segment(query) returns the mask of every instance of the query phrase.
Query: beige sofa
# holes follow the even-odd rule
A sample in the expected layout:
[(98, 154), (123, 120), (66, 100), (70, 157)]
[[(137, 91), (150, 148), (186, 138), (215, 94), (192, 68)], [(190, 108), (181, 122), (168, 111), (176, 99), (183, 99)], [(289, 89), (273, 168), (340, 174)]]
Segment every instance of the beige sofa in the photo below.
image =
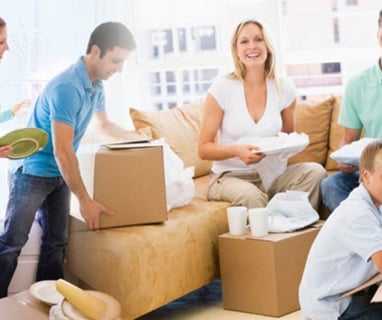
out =
[[(189, 205), (171, 210), (168, 214), (168, 219), (164, 224), (126, 227), (104, 230), (97, 233), (85, 231), (76, 231), (75, 219), (71, 219), (70, 235), (67, 256), (67, 269), (78, 278), (83, 286), (109, 293), (121, 302), (124, 319), (134, 319), (209, 283), (219, 277), (218, 252), (217, 243), (218, 235), (228, 231), (225, 210), (229, 203), (225, 202), (210, 202), (206, 200), (207, 187), (211, 162), (201, 160), (197, 154), (198, 132), (203, 114), (203, 99), (187, 105), (164, 111), (149, 112), (130, 109), (130, 115), (137, 130), (142, 128), (150, 133), (155, 138), (163, 137), (184, 162), (186, 167), (195, 166), (195, 196)], [(335, 164), (328, 156), (338, 144), (342, 130), (335, 124), (339, 106), (339, 98), (331, 96), (316, 102), (302, 101), (298, 103), (296, 115), (296, 131), (307, 133), (310, 137), (310, 145), (300, 154), (290, 159), (291, 164), (298, 161), (317, 161), (330, 170), (335, 170)], [(322, 211), (323, 218), (326, 213)]]

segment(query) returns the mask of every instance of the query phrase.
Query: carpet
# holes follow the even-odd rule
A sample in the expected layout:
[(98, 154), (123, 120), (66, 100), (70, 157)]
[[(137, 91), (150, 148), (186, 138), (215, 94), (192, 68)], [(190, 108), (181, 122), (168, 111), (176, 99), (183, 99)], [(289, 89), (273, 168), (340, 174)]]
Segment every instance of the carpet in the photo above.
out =
[(157, 320), (173, 318), (186, 310), (188, 312), (198, 308), (205, 307), (216, 304), (222, 301), (221, 280), (216, 280), (208, 285), (192, 292), (166, 305), (143, 316), (138, 319), (141, 320)]

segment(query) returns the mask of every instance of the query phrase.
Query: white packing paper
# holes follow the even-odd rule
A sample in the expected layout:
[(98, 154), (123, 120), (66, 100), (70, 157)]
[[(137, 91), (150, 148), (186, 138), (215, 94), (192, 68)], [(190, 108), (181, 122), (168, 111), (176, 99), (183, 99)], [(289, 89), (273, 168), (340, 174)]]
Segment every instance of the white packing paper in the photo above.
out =
[(252, 165), (255, 171), (259, 173), (265, 190), (269, 189), (273, 181), (285, 171), (287, 166), (288, 158), (302, 151), (309, 143), (309, 136), (303, 133), (299, 134), (294, 132), (289, 134), (280, 132), (278, 136), (274, 137), (243, 137), (237, 140), (237, 144), (251, 144), (255, 146), (259, 146), (260, 148), (259, 152), (267, 154), (263, 160), (256, 164)]

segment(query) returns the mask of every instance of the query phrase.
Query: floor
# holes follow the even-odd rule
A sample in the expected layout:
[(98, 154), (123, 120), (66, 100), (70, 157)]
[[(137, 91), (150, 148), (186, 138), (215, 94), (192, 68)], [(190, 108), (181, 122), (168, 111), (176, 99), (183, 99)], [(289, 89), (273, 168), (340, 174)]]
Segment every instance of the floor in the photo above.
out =
[(218, 280), (211, 284), (192, 293), (144, 316), (139, 318), (139, 320), (204, 320), (265, 320), (269, 319), (290, 320), (300, 320), (300, 312), (298, 311), (292, 313), (279, 318), (258, 315), (240, 312), (237, 312), (223, 309), (222, 305), (221, 282)]

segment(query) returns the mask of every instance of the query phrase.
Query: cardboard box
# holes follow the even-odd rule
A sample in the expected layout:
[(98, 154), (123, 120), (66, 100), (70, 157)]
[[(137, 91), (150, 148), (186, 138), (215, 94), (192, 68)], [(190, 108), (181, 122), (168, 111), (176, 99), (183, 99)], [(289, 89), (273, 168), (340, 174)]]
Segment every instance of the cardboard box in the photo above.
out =
[(338, 298), (337, 301), (351, 296), (360, 291), (368, 288), (373, 285), (377, 284), (378, 285), (378, 289), (377, 290), (373, 296), (370, 302), (375, 303), (382, 302), (382, 288), (381, 284), (382, 280), (382, 273), (378, 273), (363, 283), (359, 286), (345, 293)]
[[(112, 209), (115, 211), (115, 215), (111, 216), (105, 214), (101, 214), (100, 219), (100, 227), (105, 228), (152, 223), (159, 223), (165, 221), (167, 217), (163, 153), (161, 146), (147, 144), (146, 146), (136, 147), (132, 145), (123, 149), (111, 150), (105, 147), (101, 147), (95, 154), (94, 169), (93, 196), (95, 200)], [(83, 221), (83, 219), (78, 212), (71, 214), (76, 218)]]
[(8, 288), (8, 294), (13, 294), (21, 292), (25, 290), (28, 290), (31, 285), (36, 281), (36, 274), (38, 265), (39, 257), (38, 255), (34, 256), (30, 256), (20, 255), (18, 259), (18, 263), (14, 274)]
[(4, 298), (0, 299), (0, 309), (1, 319), (8, 320), (49, 320), (49, 310), (50, 306), (38, 300), (30, 294), (29, 289), (20, 293)]
[(309, 250), (320, 228), (318, 226), (291, 233), (274, 233), (264, 237), (258, 238), (251, 237), (249, 233), (243, 236), (232, 236), (227, 233), (219, 236), (218, 242), (221, 278), (222, 282), (223, 307), (227, 309), (271, 316), (281, 316), (299, 309), (298, 289)]

